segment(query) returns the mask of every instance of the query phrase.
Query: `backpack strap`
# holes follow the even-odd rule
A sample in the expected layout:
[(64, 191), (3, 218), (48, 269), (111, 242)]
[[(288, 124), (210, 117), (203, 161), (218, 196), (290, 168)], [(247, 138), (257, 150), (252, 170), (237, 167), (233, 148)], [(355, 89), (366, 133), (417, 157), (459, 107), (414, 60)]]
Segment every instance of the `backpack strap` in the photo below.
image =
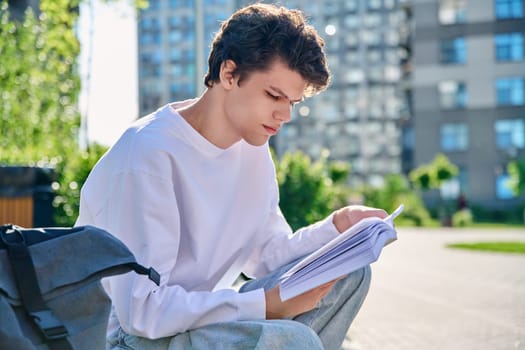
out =
[(148, 268), (138, 263), (134, 262), (126, 264), (129, 268), (133, 270), (138, 274), (147, 275), (149, 279), (155, 283), (158, 287), (160, 284), (160, 275), (154, 268), (150, 267)]
[(45, 337), (45, 341), (51, 350), (74, 350), (67, 338), (68, 332), (64, 325), (48, 307), (42, 297), (35, 270), (31, 256), (22, 234), (13, 226), (10, 226), (10, 234), (0, 229), (0, 236), (7, 248), (7, 254), (11, 264), (14, 273), (14, 277), (24, 306), (27, 313)]

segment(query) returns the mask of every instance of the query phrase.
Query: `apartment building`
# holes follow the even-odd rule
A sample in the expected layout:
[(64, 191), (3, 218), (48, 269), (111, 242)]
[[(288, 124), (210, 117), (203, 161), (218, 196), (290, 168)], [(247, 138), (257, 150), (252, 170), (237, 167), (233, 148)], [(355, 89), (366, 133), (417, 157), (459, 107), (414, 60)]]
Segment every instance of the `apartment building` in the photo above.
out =
[(392, 0), (349, 0), (345, 1), (329, 0), (310, 1), (306, 0), (281, 1), (283, 5), (302, 10), (317, 29), (325, 41), (329, 65), (332, 75), (332, 85), (323, 93), (307, 100), (296, 107), (292, 121), (285, 126), (272, 142), (278, 156), (288, 151), (302, 150), (316, 160), (324, 150), (328, 150), (331, 159), (348, 161), (352, 167), (351, 186), (365, 184), (380, 184), (385, 174), (402, 172), (402, 127), (408, 118), (407, 94), (404, 82), (409, 71), (409, 49), (408, 44), (410, 20), (404, 1)]
[(443, 199), (453, 199), (463, 192), (469, 201), (488, 208), (499, 209), (509, 208), (519, 203), (508, 187), (507, 165), (510, 161), (525, 156), (525, 71), (524, 48), (525, 22), (523, 0), (412, 0), (414, 27), (412, 46), (414, 67), (412, 77), (412, 103), (413, 113), (410, 134), (414, 135), (413, 150), (414, 167), (429, 162), (439, 152), (443, 153), (460, 169), (459, 176), (442, 187), (441, 192), (427, 196), (427, 201), (434, 202)]
[(209, 48), (215, 32), (219, 29), (220, 23), (227, 18), (234, 10), (234, 2), (230, 0), (149, 0), (149, 8), (140, 11), (138, 23), (139, 106), (140, 116), (151, 112), (161, 105), (170, 101), (181, 100), (194, 97), (204, 90), (203, 78), (206, 71)]
[[(316, 160), (324, 150), (329, 150), (331, 158), (351, 162), (353, 186), (363, 183), (380, 183), (384, 174), (401, 172), (401, 127), (409, 117), (404, 82), (407, 73), (409, 50), (407, 46), (409, 20), (403, 0), (321, 0), (317, 1), (291, 0), (280, 2), (286, 6), (301, 9), (325, 39), (330, 68), (333, 75), (332, 83), (327, 91), (300, 104), (294, 111), (292, 120), (271, 142), (278, 156), (288, 151), (302, 150)], [(195, 96), (203, 87), (202, 78), (206, 70), (206, 60), (210, 42), (221, 21), (227, 18), (232, 11), (250, 2), (237, 0), (150, 0), (149, 9), (141, 11), (139, 23), (139, 65), (140, 113), (144, 115), (163, 103)]]

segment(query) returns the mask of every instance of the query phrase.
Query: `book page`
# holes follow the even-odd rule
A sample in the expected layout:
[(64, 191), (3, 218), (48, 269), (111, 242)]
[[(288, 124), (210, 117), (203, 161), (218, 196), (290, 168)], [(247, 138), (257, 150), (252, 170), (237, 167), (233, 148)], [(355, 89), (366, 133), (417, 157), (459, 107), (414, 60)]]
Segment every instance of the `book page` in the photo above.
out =
[(280, 292), (281, 300), (284, 301), (326, 283), (357, 270), (377, 260), (383, 247), (397, 239), (397, 235), (392, 221), (403, 211), (403, 204), (390, 215), (384, 219), (373, 217), (365, 218), (360, 221), (323, 246), (306, 257), (294, 266), (280, 278)]

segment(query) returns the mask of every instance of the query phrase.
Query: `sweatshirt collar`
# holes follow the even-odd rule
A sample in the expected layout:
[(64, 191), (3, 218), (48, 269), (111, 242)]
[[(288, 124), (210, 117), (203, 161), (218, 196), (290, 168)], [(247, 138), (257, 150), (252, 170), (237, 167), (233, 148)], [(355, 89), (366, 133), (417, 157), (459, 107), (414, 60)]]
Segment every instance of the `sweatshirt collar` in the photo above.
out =
[(220, 148), (212, 143), (196, 130), (177, 112), (177, 109), (185, 106), (195, 101), (194, 99), (193, 99), (172, 103), (165, 106), (164, 110), (173, 116), (176, 124), (181, 131), (181, 135), (185, 140), (196, 148), (211, 156), (218, 156), (226, 153), (230, 150), (234, 149), (243, 141), (240, 141), (225, 149)]

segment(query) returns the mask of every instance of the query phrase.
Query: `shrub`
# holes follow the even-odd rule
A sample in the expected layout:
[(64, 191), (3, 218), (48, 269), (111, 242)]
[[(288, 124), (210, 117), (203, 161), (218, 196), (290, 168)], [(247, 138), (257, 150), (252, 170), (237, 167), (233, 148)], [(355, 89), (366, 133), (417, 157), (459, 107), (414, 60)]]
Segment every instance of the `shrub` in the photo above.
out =
[(403, 213), (396, 220), (397, 225), (405, 225), (426, 226), (434, 224), (422, 200), (415, 191), (411, 189), (405, 177), (399, 174), (392, 174), (385, 177), (385, 181), (383, 186), (376, 188), (366, 188), (363, 190), (365, 206), (366, 205), (385, 209), (389, 213), (396, 209), (401, 203), (405, 206)]
[(472, 213), (469, 209), (463, 209), (454, 213), (452, 217), (452, 225), (455, 227), (462, 227), (471, 226), (473, 222), (473, 218)]
[[(349, 174), (349, 166), (341, 163), (332, 164), (326, 160), (326, 155), (319, 160), (314, 162), (308, 156), (301, 152), (287, 153), (280, 160), (275, 160), (277, 176), (280, 194), (280, 208), (293, 230), (297, 229), (322, 219), (329, 215), (332, 211), (347, 204), (348, 190), (341, 184)], [(335, 181), (331, 176), (335, 176)]]
[(80, 199), (80, 190), (91, 170), (95, 164), (106, 151), (107, 147), (97, 144), (92, 144), (87, 151), (79, 151), (68, 156), (63, 167), (58, 170), (58, 174), (57, 183), (55, 184), (56, 194), (53, 204), (55, 211), (54, 220), (57, 225), (62, 226), (73, 226), (79, 213)]

